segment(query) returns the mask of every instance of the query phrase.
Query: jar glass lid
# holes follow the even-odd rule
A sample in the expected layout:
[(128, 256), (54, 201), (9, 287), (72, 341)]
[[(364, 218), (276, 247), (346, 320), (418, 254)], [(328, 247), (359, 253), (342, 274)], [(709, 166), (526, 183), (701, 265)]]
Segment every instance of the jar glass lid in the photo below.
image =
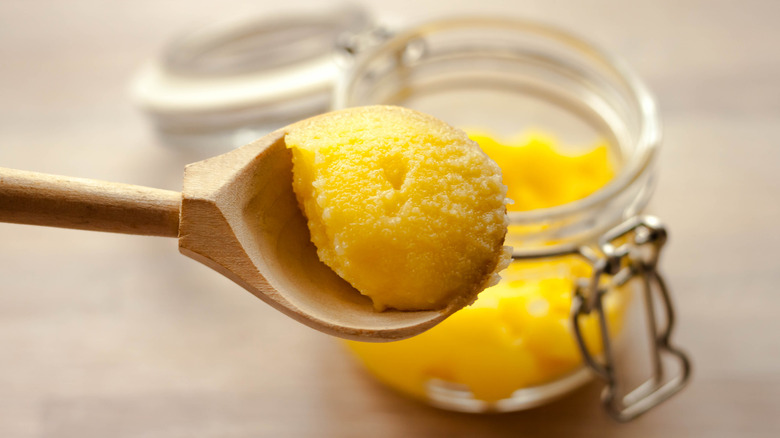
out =
[(150, 61), (140, 70), (133, 84), (133, 99), (149, 116), (162, 137), (170, 143), (188, 146), (207, 146), (223, 149), (238, 146), (293, 121), (327, 110), (330, 105), (333, 86), (342, 71), (336, 61), (339, 43), (345, 36), (359, 34), (374, 26), (365, 10), (352, 6), (345, 6), (335, 9), (302, 13), (253, 16), (220, 22), (189, 32), (172, 41), (157, 58)]

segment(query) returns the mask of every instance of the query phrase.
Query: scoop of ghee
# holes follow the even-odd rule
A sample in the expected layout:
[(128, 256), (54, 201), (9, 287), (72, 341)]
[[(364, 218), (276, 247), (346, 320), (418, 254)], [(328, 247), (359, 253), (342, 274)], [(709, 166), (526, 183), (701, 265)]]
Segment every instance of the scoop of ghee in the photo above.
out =
[[(570, 311), (575, 279), (590, 276), (590, 265), (577, 258), (569, 256), (535, 261), (515, 261), (502, 274), (502, 282), (482, 292), (475, 303), (459, 311), (432, 329), (411, 339), (385, 344), (347, 342), (349, 347), (375, 376), (391, 387), (418, 398), (426, 398), (426, 382), (437, 379), (466, 386), (477, 399), (490, 402), (510, 397), (515, 390), (549, 382), (575, 370), (581, 365), (581, 357), (572, 333)], [(543, 135), (533, 135), (515, 143), (500, 141), (485, 134), (476, 134), (471, 136), (502, 167), (505, 181), (509, 187), (509, 197), (516, 202), (507, 206), (511, 210), (522, 211), (564, 204), (587, 196), (608, 182), (613, 177), (613, 167), (608, 159), (606, 144), (600, 143), (584, 154), (566, 154), (554, 139)], [(628, 296), (623, 291), (606, 295), (605, 310), (611, 332), (621, 331)], [(601, 350), (599, 325), (594, 315), (580, 317), (579, 324), (590, 351), (597, 355)]]
[(337, 111), (296, 124), (284, 138), (293, 155), (293, 188), (304, 215), (320, 259), (363, 294), (372, 298), (375, 309), (430, 310), (471, 303), (479, 292), (497, 281), (496, 272), (504, 267), (509, 257), (503, 246), (507, 225), (505, 200), (506, 188), (502, 182), (500, 168), (464, 133), (432, 117), (412, 110), (389, 106), (372, 106)]

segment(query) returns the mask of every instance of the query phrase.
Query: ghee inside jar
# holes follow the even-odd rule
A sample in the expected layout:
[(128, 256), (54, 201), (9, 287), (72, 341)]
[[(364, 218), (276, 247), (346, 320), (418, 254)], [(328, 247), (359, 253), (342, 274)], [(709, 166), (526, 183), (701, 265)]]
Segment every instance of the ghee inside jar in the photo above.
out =
[(508, 221), (506, 215), (506, 187), (502, 182), (501, 169), (465, 133), (423, 113), (400, 107), (376, 105), (333, 112), (298, 123), (286, 134), (285, 143), (293, 152), (293, 189), (304, 214), (320, 260), (373, 301), (375, 309), (432, 310), (453, 306), (459, 308), (474, 301), (478, 292), (498, 281), (497, 273), (509, 262), (509, 253), (503, 246)]
[[(385, 344), (371, 344), (351, 341), (346, 344), (376, 377), (393, 388), (419, 398), (426, 398), (426, 382), (436, 379), (467, 386), (475, 398), (489, 402), (509, 398), (515, 390), (547, 383), (574, 371), (581, 365), (581, 357), (573, 335), (569, 316), (575, 279), (590, 276), (590, 268), (583, 260), (571, 256), (533, 261), (515, 261), (504, 271), (500, 283), (483, 291), (475, 303), (459, 311), (432, 329), (411, 339)], [(507, 206), (510, 211), (524, 211), (560, 205), (586, 197), (606, 184), (614, 176), (614, 167), (608, 158), (607, 143), (598, 143), (585, 153), (571, 154), (553, 138), (542, 134), (533, 134), (512, 142), (502, 141), (484, 133), (474, 132), (470, 135), (502, 168), (509, 198), (515, 202)], [(622, 326), (628, 297), (622, 292), (605, 295), (605, 309), (610, 329), (618, 332)], [(582, 316), (579, 322), (589, 351), (598, 354), (601, 350), (599, 325), (595, 315)]]

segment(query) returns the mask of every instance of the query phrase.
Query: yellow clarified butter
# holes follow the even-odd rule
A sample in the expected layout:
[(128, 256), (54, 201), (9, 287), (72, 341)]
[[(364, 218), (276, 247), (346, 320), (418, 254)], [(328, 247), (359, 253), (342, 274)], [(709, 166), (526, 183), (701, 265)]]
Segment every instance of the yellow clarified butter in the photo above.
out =
[(487, 134), (472, 131), (469, 136), (479, 144), (483, 151), (495, 161), (503, 171), (503, 181), (508, 187), (507, 197), (514, 202), (507, 207), (511, 211), (525, 211), (553, 207), (581, 199), (593, 193), (607, 183), (614, 176), (614, 170), (608, 158), (608, 147), (605, 142), (599, 143), (584, 153), (566, 153), (553, 137), (539, 133), (534, 133), (509, 142), (496, 140)]
[[(575, 278), (589, 277), (590, 268), (584, 261), (570, 256), (538, 261), (515, 261), (501, 275), (503, 281), (481, 293), (474, 304), (461, 310), (429, 331), (410, 339), (386, 344), (348, 342), (348, 346), (381, 381), (407, 394), (425, 399), (425, 383), (434, 379), (465, 385), (477, 399), (495, 401), (510, 397), (516, 390), (552, 381), (577, 369), (581, 364), (581, 357), (574, 339), (569, 315)], [(566, 154), (553, 138), (535, 134), (514, 142), (503, 142), (476, 132), (472, 136), (503, 169), (504, 181), (509, 186), (510, 210), (522, 211), (561, 205), (587, 196), (608, 182), (615, 172), (608, 158), (607, 144), (598, 144), (584, 154)], [(616, 332), (621, 329), (627, 296), (617, 293), (605, 295), (605, 308), (610, 329)], [(601, 351), (599, 326), (594, 314), (579, 319), (584, 336), (591, 351), (597, 353)]]
[(372, 298), (375, 309), (422, 310), (440, 309), (454, 304), (459, 307), (472, 302), (478, 292), (498, 281), (497, 272), (507, 266), (509, 255), (503, 244), (507, 228), (505, 186), (502, 181), (500, 168), (464, 133), (430, 116), (405, 108), (389, 106), (371, 106), (337, 111), (296, 124), (284, 140), (293, 153), (293, 187), (304, 214), (320, 259), (363, 294)]

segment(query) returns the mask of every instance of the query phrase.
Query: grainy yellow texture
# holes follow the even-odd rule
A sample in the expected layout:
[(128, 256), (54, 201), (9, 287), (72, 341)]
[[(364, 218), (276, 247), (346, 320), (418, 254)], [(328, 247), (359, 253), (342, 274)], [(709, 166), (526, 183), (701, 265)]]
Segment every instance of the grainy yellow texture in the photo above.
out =
[(358, 290), (372, 299), (376, 309), (423, 310), (444, 308), (454, 301), (463, 304), (473, 301), (477, 293), (495, 281), (495, 271), (504, 265), (506, 253), (502, 247), (507, 225), (505, 202), (506, 188), (502, 183), (500, 168), (464, 133), (430, 116), (404, 108), (388, 106), (370, 106), (330, 113), (298, 124), (286, 136), (287, 146), (293, 150), (294, 190), (307, 218), (312, 240), (318, 251), (319, 258)]

